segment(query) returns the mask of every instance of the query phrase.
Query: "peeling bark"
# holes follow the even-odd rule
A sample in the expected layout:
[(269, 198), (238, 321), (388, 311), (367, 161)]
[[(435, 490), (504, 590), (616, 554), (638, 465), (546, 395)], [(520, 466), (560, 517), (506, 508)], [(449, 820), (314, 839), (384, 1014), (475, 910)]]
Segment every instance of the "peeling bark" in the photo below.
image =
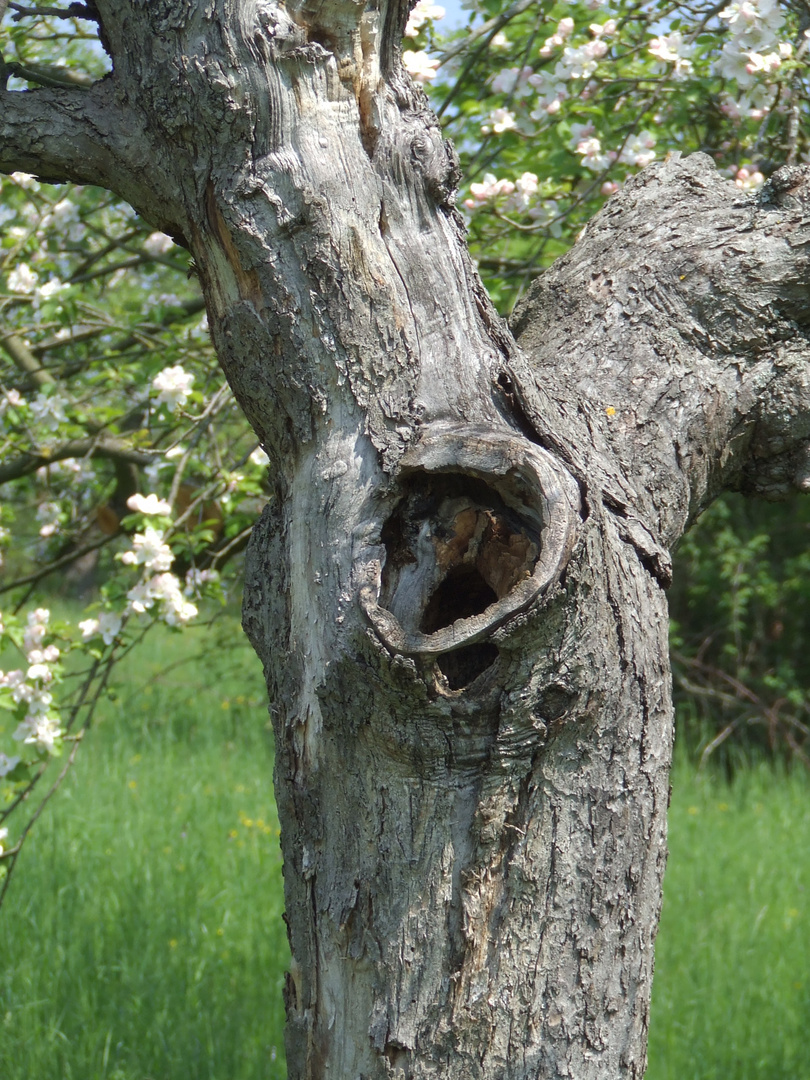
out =
[[(100, 95), (131, 121), (126, 139), (101, 131), (94, 152), (74, 161), (55, 91), (2, 95), (2, 166), (107, 184), (189, 245), (199, 269), (216, 346), (233, 389), (273, 461), (276, 492), (253, 534), (243, 623), (266, 668), (277, 747), (276, 774), (292, 963), (287, 989), (289, 1077), (412, 1080), (642, 1077), (644, 1070), (654, 940), (660, 908), (672, 725), (665, 594), (673, 544), (723, 486), (779, 495), (810, 483), (807, 357), (807, 173), (780, 169), (761, 197), (742, 196), (700, 156), (653, 165), (610, 201), (569, 254), (538, 280), (508, 330), (492, 308), (466, 252), (462, 224), (452, 204), (457, 164), (422, 96), (400, 68), (398, 50), (407, 4), (258, 0), (95, 0), (115, 70), (71, 121), (86, 130)], [(23, 130), (36, 102), (53, 103), (34, 144)]]

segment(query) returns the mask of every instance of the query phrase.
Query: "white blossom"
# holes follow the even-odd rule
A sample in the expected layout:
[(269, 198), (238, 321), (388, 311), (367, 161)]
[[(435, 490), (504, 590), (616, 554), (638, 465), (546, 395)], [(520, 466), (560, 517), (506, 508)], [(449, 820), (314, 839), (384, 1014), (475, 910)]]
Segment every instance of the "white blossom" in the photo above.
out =
[(619, 158), (620, 161), (643, 168), (647, 166), (656, 156), (654, 148), (657, 139), (649, 132), (643, 131), (637, 135), (632, 136), (627, 140)]
[(566, 47), (563, 51), (562, 57), (555, 67), (555, 75), (560, 79), (566, 80), (571, 79), (584, 79), (589, 78), (597, 68), (597, 60), (593, 54), (593, 46), (604, 44), (598, 41), (578, 48)]
[(26, 673), (26, 678), (32, 681), (37, 680), (43, 682), (48, 682), (52, 680), (53, 674), (49, 666), (44, 663), (36, 663), (29, 666)]
[[(9, 757), (3, 753), (0, 753), (0, 778), (4, 777), (14, 770), (21, 759), (18, 757)], [(0, 830), (0, 841), (7, 834), (7, 830)]]
[(55, 430), (61, 424), (67, 421), (65, 410), (70, 401), (58, 392), (47, 395), (41, 391), (28, 404), (36, 422), (50, 430)]
[(163, 542), (163, 533), (147, 525), (143, 533), (136, 533), (133, 539), (133, 548), (119, 556), (122, 562), (128, 565), (143, 565), (147, 570), (164, 571), (169, 569), (173, 560), (173, 556), (170, 547)]
[(163, 500), (153, 493), (146, 496), (135, 493), (127, 499), (127, 505), (129, 509), (147, 515), (171, 515), (171, 505), (165, 500)]
[(98, 635), (102, 636), (103, 643), (110, 646), (122, 627), (122, 618), (113, 612), (102, 612), (98, 618), (93, 618), (81, 621), (78, 626), (82, 633), (83, 640), (87, 641)]
[(53, 278), (35, 289), (35, 293), (37, 300), (48, 300), (69, 288), (69, 285), (61, 282), (58, 278)]
[(445, 15), (445, 8), (432, 3), (432, 0), (418, 0), (411, 12), (404, 32), (405, 36), (412, 38), (417, 37), (423, 25), (428, 21), (442, 19)]
[(152, 596), (164, 604), (163, 617), (167, 624), (172, 625), (182, 624), (189, 621), (197, 615), (198, 611), (197, 607), (183, 596), (179, 580), (173, 573), (163, 573), (153, 578), (149, 585)]
[(673, 64), (672, 73), (676, 79), (681, 79), (691, 74), (693, 70), (693, 64), (691, 57), (694, 51), (694, 45), (685, 41), (680, 31), (674, 31), (667, 35), (663, 35), (650, 41), (648, 47), (649, 53), (658, 59), (664, 64)]
[(33, 175), (28, 174), (21, 172), (13, 172), (9, 177), (12, 181), (24, 190), (39, 190), (40, 184)]
[(159, 393), (155, 404), (167, 404), (172, 412), (186, 404), (194, 381), (194, 376), (183, 369), (180, 364), (167, 368), (160, 372), (152, 381), (152, 388)]
[(35, 745), (40, 749), (52, 753), (56, 741), (62, 733), (58, 720), (45, 714), (39, 716), (29, 715), (18, 727), (13, 736), (15, 740)]
[(140, 582), (127, 592), (127, 597), (129, 601), (128, 609), (139, 614), (143, 614), (154, 605), (155, 598), (147, 582)]
[(33, 293), (38, 281), (38, 275), (29, 267), (27, 263), (19, 263), (11, 272), (8, 276), (8, 287), (11, 292), (25, 295)]
[(508, 67), (503, 69), (494, 76), (491, 81), (493, 92), (510, 95), (515, 93), (521, 96), (527, 92), (530, 78), (534, 74), (532, 68), (525, 66), (521, 68), (515, 67)]
[(487, 133), (492, 132), (498, 134), (517, 128), (516, 116), (510, 111), (504, 108), (497, 108), (490, 113), (490, 124), (482, 125), (482, 132)]
[(581, 155), (581, 164), (590, 170), (596, 172), (601, 171), (609, 165), (612, 159), (609, 153), (602, 150), (601, 139), (594, 137), (590, 137), (580, 141), (576, 148), (576, 152)]
[(167, 234), (157, 231), (150, 234), (145, 240), (143, 244), (144, 250), (151, 256), (156, 257), (167, 254), (171, 250), (174, 245), (174, 241)]
[(42, 523), (39, 532), (40, 537), (47, 538), (57, 532), (59, 524), (60, 512), (60, 508), (58, 504), (51, 502), (46, 502), (39, 505), (36, 512), (36, 517), (38, 521)]
[(415, 81), (423, 83), (432, 80), (436, 75), (440, 61), (436, 58), (430, 56), (423, 50), (405, 52), (402, 57), (403, 65), (410, 75)]

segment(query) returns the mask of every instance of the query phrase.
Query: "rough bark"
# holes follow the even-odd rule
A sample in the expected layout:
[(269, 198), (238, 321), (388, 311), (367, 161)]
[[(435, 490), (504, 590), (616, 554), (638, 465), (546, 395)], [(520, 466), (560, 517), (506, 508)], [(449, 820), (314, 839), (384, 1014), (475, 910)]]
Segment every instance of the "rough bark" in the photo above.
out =
[[(0, 166), (104, 183), (189, 245), (200, 273), (217, 350), (237, 397), (273, 460), (276, 493), (253, 534), (243, 621), (266, 669), (277, 744), (276, 791), (281, 819), (292, 967), (286, 990), (290, 1078), (563, 1078), (611, 1080), (644, 1074), (654, 939), (660, 905), (672, 726), (665, 595), (673, 543), (723, 485), (777, 494), (808, 476), (806, 175), (783, 170), (761, 198), (743, 197), (700, 156), (651, 167), (614, 199), (564, 259), (540, 278), (513, 321), (517, 343), (493, 310), (466, 254), (462, 224), (452, 205), (456, 162), (424, 100), (399, 65), (398, 46), (407, 4), (252, 0), (95, 0), (116, 69), (72, 123), (97, 130), (91, 149), (73, 161), (57, 92), (0, 93)], [(98, 102), (130, 119), (124, 141), (92, 118)], [(23, 121), (34, 110), (39, 119), (35, 144)]]

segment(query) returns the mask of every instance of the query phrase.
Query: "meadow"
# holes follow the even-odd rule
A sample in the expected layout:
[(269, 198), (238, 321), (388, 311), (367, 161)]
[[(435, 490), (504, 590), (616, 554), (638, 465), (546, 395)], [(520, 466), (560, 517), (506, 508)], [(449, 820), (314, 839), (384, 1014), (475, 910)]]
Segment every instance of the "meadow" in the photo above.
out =
[[(0, 917), (0, 1076), (5, 1080), (284, 1080), (282, 987), (287, 960), (277, 823), (271, 789), (273, 755), (259, 663), (239, 638), (235, 620), (212, 644), (158, 631), (118, 669), (114, 688), (70, 775), (31, 835)], [(740, 773), (731, 784), (680, 759), (673, 774), (669, 862), (657, 956), (647, 1080), (810, 1080), (810, 779), (803, 773), (756, 766)]]

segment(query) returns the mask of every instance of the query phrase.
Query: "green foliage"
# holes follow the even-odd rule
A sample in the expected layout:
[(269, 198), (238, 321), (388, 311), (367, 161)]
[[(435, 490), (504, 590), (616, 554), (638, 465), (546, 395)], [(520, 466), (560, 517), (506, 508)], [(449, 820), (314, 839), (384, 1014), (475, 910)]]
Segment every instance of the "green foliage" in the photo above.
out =
[(20, 873), (3, 912), (5, 930), (0, 979), (0, 1075), (5, 1080), (141, 1080), (149, 1076), (166, 1080), (281, 1080), (284, 1076), (282, 983), (289, 956), (284, 924), (278, 823), (272, 796), (272, 752), (261, 671), (232, 616), (199, 638), (159, 631), (117, 669), (113, 700), (102, 705), (98, 726), (88, 737), (91, 743), (23, 853)]
[(806, 646), (810, 633), (810, 503), (799, 496), (785, 504), (772, 504), (728, 494), (710, 507), (680, 547), (675, 564), (675, 578), (671, 594), (672, 643), (680, 735), (693, 752), (717, 754), (729, 769), (750, 754), (794, 755), (810, 765), (810, 696), (810, 657)]
[[(457, 143), (464, 180), (461, 197), (469, 219), (470, 245), (492, 296), (505, 312), (537, 273), (566, 249), (611, 194), (645, 164), (673, 152), (706, 151), (743, 191), (756, 188), (775, 167), (807, 153), (806, 118), (809, 92), (805, 65), (807, 16), (804, 5), (760, 0), (739, 12), (739, 4), (670, 3), (665, 0), (558, 3), (542, 0), (524, 5), (484, 0), (463, 5), (472, 9), (467, 27), (439, 40), (436, 50), (443, 62), (428, 92), (448, 135)], [(427, 24), (412, 47), (425, 48), (434, 32)]]
[(810, 868), (806, 855), (810, 845), (810, 779), (804, 770), (787, 773), (762, 766), (740, 772), (731, 785), (721, 782), (714, 771), (697, 777), (682, 760), (673, 773), (669, 834), (670, 854), (664, 888), (664, 903), (656, 950), (647, 1080), (810, 1080), (810, 1044), (807, 1039), (807, 1019), (810, 1008)]

